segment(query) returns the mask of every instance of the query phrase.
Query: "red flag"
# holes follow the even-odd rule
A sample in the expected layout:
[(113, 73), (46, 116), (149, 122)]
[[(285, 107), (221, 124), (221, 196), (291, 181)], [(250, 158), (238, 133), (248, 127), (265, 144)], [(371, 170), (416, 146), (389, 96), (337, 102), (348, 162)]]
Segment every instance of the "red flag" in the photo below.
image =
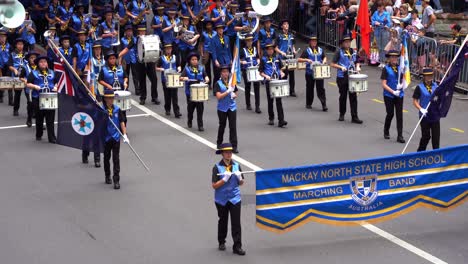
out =
[(209, 8), (210, 12), (211, 11), (216, 8), (216, 3), (212, 0), (207, 1), (211, 3), (211, 4)]
[(366, 1), (360, 1), (360, 3), (357, 17), (356, 24), (360, 28), (361, 42), (361, 46), (365, 51), (368, 57), (370, 56), (370, 36), (371, 30), (370, 23), (368, 6), (368, 2)]

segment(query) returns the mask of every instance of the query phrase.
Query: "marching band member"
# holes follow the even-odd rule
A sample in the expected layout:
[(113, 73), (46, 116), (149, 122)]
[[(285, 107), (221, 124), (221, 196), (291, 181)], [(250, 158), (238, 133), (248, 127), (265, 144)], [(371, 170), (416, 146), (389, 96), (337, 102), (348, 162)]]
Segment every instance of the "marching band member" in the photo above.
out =
[[(252, 17), (249, 17), (249, 12), (252, 11), (252, 7), (250, 4), (246, 4), (244, 12), (244, 15), (237, 25), (236, 28), (237, 31), (250, 32), (256, 26), (257, 20), (253, 20)], [(258, 42), (258, 27), (256, 31), (252, 33), (253, 35), (253, 43), (254, 47), (256, 47)]]
[(133, 83), (135, 90), (135, 95), (140, 95), (140, 90), (138, 80), (139, 80), (138, 73), (136, 65), (137, 61), (137, 52), (135, 43), (137, 43), (137, 39), (133, 34), (133, 25), (125, 25), (125, 36), (121, 40), (121, 49), (129, 48), (129, 50), (126, 54), (122, 56), (122, 65), (124, 69), (126, 76), (129, 77), (131, 71)]
[(358, 56), (354, 50), (350, 48), (351, 38), (350, 34), (346, 34), (341, 41), (341, 48), (335, 53), (331, 67), (338, 69), (337, 73), (337, 77), (336, 81), (338, 86), (340, 95), (339, 100), (339, 107), (340, 115), (338, 121), (344, 121), (344, 116), (346, 112), (346, 102), (349, 93), (349, 98), (351, 110), (352, 123), (361, 124), (364, 122), (358, 118), (357, 103), (357, 94), (349, 92), (349, 84), (348, 80), (349, 76), (349, 70), (353, 69), (358, 72), (360, 72), (360, 65), (358, 62)]
[(80, 29), (86, 28), (87, 21), (84, 20), (84, 4), (80, 1), (75, 4), (75, 13), (72, 15), (69, 28), (71, 33), (71, 37), (73, 41), (77, 41), (78, 36), (78, 32), (82, 30)]
[[(51, 24), (48, 28), (49, 35), (48, 39), (52, 40), (55, 43), (60, 43), (59, 38), (56, 33), (56, 28), (55, 24)], [(47, 43), (45, 47), (47, 52), (47, 56), (49, 57), (52, 62), (55, 61), (57, 56), (56, 55), (51, 47), (50, 48), (48, 42), (45, 43)], [(52, 65), (49, 66), (52, 67)]]
[(229, 5), (229, 10), (231, 11), (226, 14), (226, 21), (225, 35), (229, 37), (230, 43), (231, 55), (233, 52), (237, 35), (236, 26), (241, 20), (237, 17), (234, 15), (237, 13), (238, 7), (239, 6), (237, 2), (231, 2)]
[(266, 51), (260, 62), (259, 67), (259, 71), (261, 75), (265, 78), (265, 84), (267, 96), (268, 107), (269, 121), (268, 125), (274, 125), (274, 114), (273, 105), (274, 99), (276, 99), (276, 105), (278, 117), (278, 127), (285, 127), (288, 123), (284, 119), (284, 113), (282, 104), (282, 100), (279, 96), (279, 98), (272, 98), (270, 92), (270, 82), (274, 77), (279, 79), (285, 77), (285, 73), (281, 70), (282, 66), (281, 60), (275, 54), (275, 44), (271, 43), (267, 43), (265, 46)]
[(238, 188), (244, 184), (244, 178), (242, 174), (240, 164), (233, 160), (232, 161), (233, 146), (229, 143), (222, 143), (217, 149), (216, 154), (222, 154), (222, 159), (220, 162), (216, 163), (212, 170), (212, 186), (215, 191), (214, 198), (218, 214), (218, 249), (221, 251), (227, 250), (225, 245), (228, 229), (229, 214), (231, 217), (231, 232), (234, 244), (233, 247), (233, 254), (244, 255), (247, 253), (242, 249), (241, 230), (241, 197), (240, 188)]
[(57, 17), (58, 15), (58, 11), (60, 4), (59, 5), (59, 0), (52, 0), (48, 7), (48, 11), (45, 13), (45, 17), (49, 25), (56, 25), (58, 21)]
[[(101, 70), (99, 74), (98, 81), (104, 88), (104, 90), (108, 89), (115, 90), (128, 90), (128, 78), (123, 69), (122, 66), (117, 64), (117, 54), (110, 50), (105, 56), (106, 64)], [(121, 110), (123, 119), (126, 125), (127, 123), (126, 111)]]
[[(197, 31), (196, 27), (190, 24), (190, 17), (186, 15), (185, 15), (181, 17), (182, 21), (182, 32), (178, 37), (180, 41), (178, 47), (179, 47), (178, 52), (179, 50), (179, 57), (182, 63), (182, 68), (185, 67), (186, 59), (187, 55), (192, 52), (195, 51), (195, 46), (200, 36)], [(184, 32), (186, 32), (187, 31), (192, 31), (193, 33), (193, 37), (189, 39), (184, 39)]]
[(154, 31), (153, 34), (158, 35), (161, 41), (165, 41), (163, 39), (163, 33), (162, 29), (164, 21), (165, 21), (166, 17), (164, 14), (164, 6), (160, 5), (158, 5), (155, 9), (154, 15), (151, 28), (152, 27)]
[(324, 112), (328, 111), (326, 104), (326, 95), (324, 87), (324, 79), (314, 79), (312, 65), (316, 63), (321, 64), (326, 64), (327, 62), (325, 51), (321, 48), (317, 46), (317, 36), (313, 35), (309, 39), (309, 47), (303, 51), (301, 56), (298, 60), (298, 62), (306, 62), (306, 70), (305, 74), (306, 84), (306, 108), (311, 110), (314, 97), (314, 86), (316, 85), (317, 92), (317, 96), (322, 104), (322, 109)]
[[(139, 81), (138, 87), (140, 88), (140, 104), (144, 106), (147, 95), (146, 80), (147, 75), (151, 83), (151, 92), (152, 102), (157, 105), (161, 103), (158, 99), (157, 82), (157, 77), (155, 69), (155, 63), (151, 62), (144, 62), (136, 61), (136, 65), (138, 73)], [(142, 36), (146, 35), (146, 30), (147, 30), (145, 25), (138, 25), (138, 36)]]
[(397, 142), (401, 143), (405, 143), (403, 136), (403, 109), (404, 91), (398, 85), (398, 77), (399, 79), (398, 70), (399, 66), (398, 63), (398, 59), (401, 53), (395, 50), (390, 50), (386, 55), (389, 61), (389, 62), (382, 70), (381, 77), (380, 77), (383, 89), (383, 94), (386, 110), (386, 115), (384, 127), (384, 138), (389, 140), (390, 136), (389, 131), (392, 120), (395, 112), (396, 112), (397, 130), (398, 135)]
[(36, 58), (35, 62), (37, 66), (37, 69), (32, 71), (32, 73), (28, 75), (27, 82), (27, 87), (31, 89), (31, 94), (32, 100), (33, 110), (36, 114), (36, 140), (39, 141), (42, 139), (43, 131), (43, 123), (45, 118), (49, 143), (55, 144), (56, 140), (54, 128), (55, 110), (41, 110), (39, 107), (39, 94), (43, 92), (56, 92), (57, 90), (56, 84), (58, 75), (57, 77), (54, 72), (48, 68), (48, 58), (45, 56), (40, 56)]
[(227, 65), (231, 64), (232, 60), (232, 54), (230, 50), (230, 44), (229, 37), (224, 35), (224, 27), (225, 27), (223, 23), (219, 23), (215, 25), (215, 27), (217, 33), (217, 37), (213, 38), (211, 42), (212, 57), (214, 64), (214, 82), (220, 79), (220, 65)]
[(440, 120), (434, 121), (428, 120), (426, 115), (427, 113), (426, 109), (430, 101), (431, 101), (432, 95), (439, 86), (433, 81), (433, 69), (429, 68), (423, 68), (423, 82), (416, 86), (413, 95), (413, 104), (418, 111), (419, 109), (419, 117), (424, 116), (422, 120), (420, 125), (422, 134), (417, 151), (425, 151), (428, 144), (432, 137), (432, 149), (438, 149), (440, 145)]
[(203, 67), (203, 66), (198, 65), (199, 55), (196, 53), (190, 53), (187, 58), (188, 61), (181, 75), (181, 80), (184, 81), (186, 86), (185, 91), (187, 99), (187, 106), (188, 118), (187, 125), (190, 129), (192, 126), (193, 115), (195, 108), (197, 111), (197, 123), (199, 131), (204, 131), (203, 124), (203, 120), (204, 102), (194, 102), (190, 100), (190, 85), (197, 82), (203, 82), (208, 83), (209, 79)]
[[(15, 49), (10, 55), (8, 64), (10, 72), (11, 72), (13, 77), (19, 77), (24, 68), (26, 64), (25, 60), (25, 53), (24, 48), (25, 40), (21, 38), (17, 38), (15, 41)], [(19, 116), (18, 111), (20, 106), (20, 102), (22, 90), (14, 90), (13, 107), (13, 116)]]
[(167, 80), (164, 71), (167, 70), (173, 70), (179, 72), (181, 72), (180, 62), (178, 57), (172, 54), (172, 43), (164, 43), (164, 55), (160, 57), (158, 61), (156, 66), (156, 70), (161, 72), (161, 81), (163, 89), (164, 95), (164, 106), (166, 113), (166, 115), (170, 115), (171, 103), (172, 103), (174, 114), (176, 118), (180, 118), (182, 116), (178, 103), (178, 89), (171, 88), (167, 88)]
[(83, 77), (85, 68), (88, 64), (90, 57), (90, 50), (91, 46), (90, 44), (86, 42), (86, 33), (85, 29), (80, 29), (82, 30), (77, 31), (78, 42), (74, 45), (72, 57), (73, 57), (73, 64), (72, 64), (75, 71), (80, 77)]
[(140, 23), (137, 24), (141, 24), (146, 25), (146, 15), (149, 14), (150, 7), (148, 6), (147, 5), (145, 1), (141, 0), (133, 0), (128, 3), (127, 8), (127, 15), (131, 16), (132, 23), (141, 13), (142, 17), (142, 18)]
[(95, 14), (92, 14), (90, 22), (88, 26), (88, 41), (93, 42), (98, 40), (98, 35), (101, 30), (101, 27), (99, 23), (100, 18), (99, 15)]
[[(25, 22), (17, 29), (17, 33), (19, 37), (25, 40), (25, 45), (24, 50), (27, 51), (32, 51), (36, 42), (35, 36), (36, 32), (36, 29), (35, 22), (31, 20), (29, 20), (29, 16), (27, 12), (26, 13)], [(30, 24), (26, 24), (28, 23), (32, 23)]]
[[(61, 46), (59, 49), (59, 50), (64, 56), (71, 66), (72, 64), (73, 66), (73, 52), (74, 48), (70, 46), (70, 36), (68, 35), (62, 35), (60, 38), (60, 42)], [(56, 56), (58, 61), (59, 59), (60, 61), (60, 57)]]
[(113, 10), (111, 9), (105, 9), (104, 14), (105, 19), (100, 25), (100, 29), (99, 36), (102, 38), (101, 43), (103, 47), (105, 53), (111, 49), (113, 49), (113, 44), (118, 40), (119, 34), (116, 30), (115, 28), (115, 24), (113, 20)]
[(163, 41), (166, 43), (172, 43), (174, 51), (173, 50), (174, 54), (178, 54), (178, 50), (177, 47), (179, 43), (179, 39), (176, 38), (175, 30), (178, 29), (178, 25), (180, 24), (180, 20), (176, 16), (177, 11), (174, 7), (170, 7), (167, 12), (167, 16), (164, 21), (162, 28), (163, 36)]
[(229, 87), (228, 81), (229, 83), (230, 65), (221, 65), (221, 78), (215, 84), (214, 88), (214, 92), (218, 100), (217, 109), (219, 124), (217, 139), (217, 143), (218, 149), (223, 141), (224, 133), (227, 121), (229, 120), (229, 140), (233, 147), (233, 152), (238, 154), (238, 147), (236, 122), (237, 108), (236, 100), (238, 91), (237, 86), (233, 87)]
[[(9, 69), (8, 65), (10, 54), (10, 45), (7, 41), (7, 31), (3, 29), (0, 29), (0, 76), (6, 76)], [(13, 97), (11, 92), (9, 89), (9, 105), (13, 105)], [(4, 91), (0, 89), (0, 103), (3, 103)]]
[[(286, 59), (288, 55), (292, 55), (296, 56), (295, 41), (293, 34), (289, 32), (289, 22), (287, 19), (283, 19), (280, 23), (281, 27), (281, 31), (278, 32), (276, 42), (276, 52), (281, 55), (281, 59)], [(290, 92), (290, 96), (296, 97), (295, 90), (295, 72), (293, 71), (285, 70), (286, 77), (284, 78), (289, 78)]]
[(212, 68), (211, 64), (213, 63), (212, 60), (212, 56), (211, 43), (213, 38), (217, 36), (217, 34), (213, 29), (213, 22), (209, 19), (205, 19), (204, 22), (205, 26), (205, 30), (202, 33), (201, 42), (199, 46), (200, 53), (202, 58), (202, 62), (205, 68), (207, 76), (208, 76), (210, 80), (209, 85), (209, 89), (212, 89), (212, 73), (211, 75)]
[[(115, 6), (114, 11), (117, 18), (118, 16), (120, 25), (123, 26), (131, 25), (130, 18), (126, 13), (127, 10), (128, 0), (122, 0), (124, 1), (119, 1)], [(128, 19), (123, 19), (127, 16)]]
[[(105, 183), (110, 184), (114, 183), (114, 189), (120, 189), (120, 141), (121, 133), (123, 136), (123, 140), (125, 143), (129, 143), (129, 138), (128, 140), (125, 122), (122, 112), (118, 106), (114, 104), (114, 91), (111, 89), (106, 89), (103, 97), (104, 99), (103, 103), (104, 109), (108, 112), (109, 118), (108, 122), (106, 127), (104, 139), (104, 161)], [(112, 155), (113, 167), (113, 179), (110, 178), (111, 173), (110, 166), (110, 159)], [(120, 132), (116, 127), (120, 127)], [(110, 123), (113, 122), (114, 124)]]
[(270, 42), (273, 43), (276, 39), (276, 33), (275, 29), (271, 26), (272, 22), (272, 18), (269, 16), (267, 16), (262, 19), (263, 21), (263, 26), (264, 27), (259, 30), (259, 34), (258, 49), (260, 57), (264, 56), (263, 55), (263, 52), (265, 48), (266, 43)]
[(253, 46), (253, 35), (250, 34), (245, 37), (244, 42), (245, 40), (245, 46), (240, 54), (240, 60), (242, 68), (242, 77), (244, 81), (245, 85), (245, 97), (247, 110), (252, 110), (250, 98), (251, 87), (253, 83), (254, 90), (255, 102), (255, 112), (259, 114), (262, 112), (259, 107), (260, 103), (260, 82), (252, 82), (254, 83), (248, 82), (246, 69), (250, 66), (256, 66), (260, 63), (258, 52), (255, 46)]
[(47, 12), (49, 8), (50, 2), (50, 0), (33, 0), (31, 14), (31, 19), (35, 21), (36, 25), (36, 29), (35, 38), (38, 43), (43, 43), (44, 37), (43, 38), (43, 33), (45, 30), (48, 23), (47, 22), (45, 15)]
[(71, 18), (74, 12), (74, 8), (71, 5), (71, 0), (63, 0), (61, 5), (59, 6), (58, 10), (58, 14), (57, 18), (60, 25), (60, 31), (61, 35), (63, 34), (67, 34), (71, 31), (69, 30), (70, 26)]
[[(27, 54), (25, 58), (27, 62), (25, 66), (25, 70), (21, 72), (20, 78), (23, 82), (27, 83), (27, 79), (29, 75), (30, 75), (32, 71), (36, 70), (37, 66), (35, 63), (36, 58), (39, 54), (36, 52), (32, 51)], [(26, 85), (25, 90), (25, 94), (27, 102), (27, 119), (26, 123), (27, 127), (31, 127), (32, 125), (32, 117), (35, 115), (33, 107), (31, 91)]]
[(99, 76), (101, 71), (105, 64), (104, 56), (102, 54), (102, 46), (100, 41), (97, 41), (93, 43), (92, 50), (93, 48), (91, 62), (92, 64), (94, 77), (92, 78), (95, 83), (95, 90), (98, 100), (102, 99), (100, 97), (104, 95), (103, 90), (99, 90), (99, 88), (97, 85)]
[(212, 11), (212, 21), (215, 23), (224, 23), (226, 19), (226, 15), (227, 11), (225, 7), (223, 6), (223, 2), (220, 0), (216, 0), (215, 2), (216, 6)]

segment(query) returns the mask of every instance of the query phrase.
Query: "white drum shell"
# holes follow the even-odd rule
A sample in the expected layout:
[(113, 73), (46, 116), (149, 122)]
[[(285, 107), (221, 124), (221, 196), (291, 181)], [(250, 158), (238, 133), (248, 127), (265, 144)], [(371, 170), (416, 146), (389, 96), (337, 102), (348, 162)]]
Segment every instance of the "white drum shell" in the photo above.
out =
[(204, 84), (202, 83), (200, 84), (191, 84), (190, 87), (190, 100), (194, 102), (201, 102), (208, 101), (208, 84)]
[(349, 91), (352, 92), (356, 92), (358, 93), (363, 92), (367, 92), (368, 90), (368, 80), (367, 82), (368, 76), (364, 74), (351, 74), (353, 75), (349, 75)]
[(247, 67), (246, 71), (247, 79), (248, 82), (259, 82), (263, 80), (263, 78), (260, 74), (258, 70), (258, 66), (249, 66), (251, 67)]
[(137, 52), (138, 58), (140, 62), (155, 62), (159, 59), (160, 55), (160, 40), (159, 36), (155, 35), (146, 35), (144, 36), (140, 36), (138, 40), (137, 48)]
[(330, 67), (331, 66), (327, 65), (315, 64), (317, 65), (312, 65), (312, 70), (314, 78), (315, 79), (317, 80), (322, 79), (327, 79), (331, 78)]
[(290, 95), (289, 82), (288, 80), (273, 80), (269, 82), (270, 94), (273, 99), (274, 98), (286, 97)]
[(39, 94), (39, 109), (42, 110), (54, 110), (58, 108), (58, 97), (57, 93), (45, 92)]
[(305, 70), (307, 66), (306, 67), (306, 62), (298, 62), (297, 67), (298, 70)]
[(180, 81), (180, 78), (181, 74), (179, 73), (165, 73), (166, 81), (167, 79), (166, 84), (167, 88), (183, 88), (185, 87), (185, 83), (184, 81)]
[(115, 99), (114, 103), (123, 111), (125, 111), (130, 110), (132, 106), (131, 101), (131, 93), (128, 91), (115, 91)]

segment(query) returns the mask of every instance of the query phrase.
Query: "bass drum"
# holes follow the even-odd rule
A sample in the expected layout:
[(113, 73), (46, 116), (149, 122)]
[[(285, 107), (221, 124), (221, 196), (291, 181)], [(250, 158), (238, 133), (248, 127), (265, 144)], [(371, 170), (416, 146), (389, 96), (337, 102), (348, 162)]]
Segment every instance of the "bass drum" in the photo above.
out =
[(160, 55), (160, 39), (158, 35), (146, 35), (144, 36), (140, 36), (138, 39), (137, 49), (138, 57), (139, 61), (147, 63), (148, 62), (155, 62), (159, 59)]

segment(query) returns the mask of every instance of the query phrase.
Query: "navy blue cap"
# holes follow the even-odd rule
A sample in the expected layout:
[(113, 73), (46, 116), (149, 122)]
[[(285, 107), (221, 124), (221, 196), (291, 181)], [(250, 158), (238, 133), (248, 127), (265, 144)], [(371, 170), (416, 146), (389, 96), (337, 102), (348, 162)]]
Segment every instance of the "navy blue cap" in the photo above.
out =
[(115, 97), (115, 94), (113, 90), (111, 89), (105, 89), (104, 92), (104, 97), (111, 98)]
[(23, 44), (26, 43), (25, 39), (21, 38), (16, 38), (15, 40), (15, 44), (18, 42), (23, 42)]
[(216, 155), (217, 153), (218, 155), (225, 151), (233, 151), (233, 147), (231, 143), (222, 143), (216, 151)]
[(36, 57), (40, 55), (38, 52), (32, 51), (30, 52), (29, 52), (25, 55), (25, 59), (28, 60), (29, 60), (30, 56), (35, 55)]
[(192, 57), (197, 57), (198, 60), (199, 58), (199, 54), (195, 52), (191, 52), (187, 57), (187, 59), (188, 63), (190, 61)]
[(318, 40), (317, 36), (314, 34), (310, 36), (307, 38), (310, 40)]
[(105, 56), (105, 60), (107, 60), (111, 57), (113, 56), (117, 58), (117, 54), (113, 51), (112, 50), (108, 52), (107, 52)]
[(70, 36), (68, 35), (62, 35), (59, 40), (60, 40), (61, 43), (63, 40), (68, 40), (66, 39), (70, 40)]
[(38, 65), (40, 60), (45, 59), (48, 63), (49, 61), (49, 60), (48, 56), (42, 55), (40, 56), (39, 56), (35, 59), (34, 63), (37, 65)]
[(431, 68), (424, 68), (422, 74), (423, 75), (433, 75), (434, 73), (433, 69)]
[(385, 56), (387, 57), (394, 56), (400, 56), (400, 52), (396, 50), (389, 50), (386, 54)]
[(270, 16), (266, 16), (262, 18), (262, 22), (272, 21), (272, 18)]

